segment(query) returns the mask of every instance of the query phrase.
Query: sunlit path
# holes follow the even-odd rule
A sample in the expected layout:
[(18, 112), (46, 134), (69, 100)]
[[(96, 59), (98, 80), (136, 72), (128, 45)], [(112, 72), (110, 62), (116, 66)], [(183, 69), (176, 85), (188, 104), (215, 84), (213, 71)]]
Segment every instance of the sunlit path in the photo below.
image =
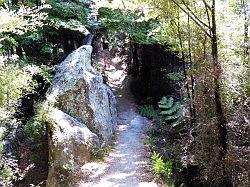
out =
[(130, 91), (130, 76), (127, 76), (125, 70), (125, 66), (118, 71), (114, 68), (117, 73), (107, 72), (111, 84), (116, 94), (118, 102), (118, 110), (119, 124), (117, 128), (115, 145), (113, 149), (105, 159), (105, 163), (101, 164), (93, 163), (88, 164), (84, 169), (92, 171), (95, 175), (89, 175), (90, 181), (81, 185), (81, 187), (134, 187), (138, 186), (145, 187), (155, 187), (160, 185), (153, 181), (153, 177), (150, 171), (150, 159), (149, 152), (143, 142), (148, 126), (149, 128), (150, 123), (147, 119), (139, 115), (131, 92)]

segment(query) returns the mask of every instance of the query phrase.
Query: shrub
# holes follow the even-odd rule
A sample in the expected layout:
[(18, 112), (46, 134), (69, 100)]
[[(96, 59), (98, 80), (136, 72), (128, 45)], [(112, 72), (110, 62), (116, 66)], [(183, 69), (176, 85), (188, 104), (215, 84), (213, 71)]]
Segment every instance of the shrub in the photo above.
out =
[(8, 111), (15, 108), (14, 106), (22, 95), (23, 91), (31, 91), (35, 88), (34, 87), (35, 84), (32, 84), (32, 75), (28, 73), (21, 68), (17, 65), (7, 64), (9, 65), (4, 65), (0, 70), (0, 104), (1, 108), (5, 108)]

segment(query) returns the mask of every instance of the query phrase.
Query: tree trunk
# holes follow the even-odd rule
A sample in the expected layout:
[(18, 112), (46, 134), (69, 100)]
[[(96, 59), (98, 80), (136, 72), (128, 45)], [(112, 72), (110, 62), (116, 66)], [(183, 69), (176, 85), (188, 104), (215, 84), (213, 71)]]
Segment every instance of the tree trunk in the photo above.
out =
[(212, 49), (212, 53), (214, 72), (214, 91), (215, 105), (217, 121), (218, 131), (219, 135), (218, 135), (220, 145), (222, 149), (220, 151), (220, 158), (222, 162), (222, 169), (221, 167), (223, 174), (223, 181), (221, 185), (228, 187), (232, 186), (232, 183), (229, 176), (228, 176), (226, 171), (226, 167), (224, 163), (224, 160), (228, 150), (227, 143), (227, 135), (226, 122), (226, 118), (223, 111), (221, 95), (220, 94), (220, 77), (221, 65), (219, 61), (218, 60), (218, 42), (216, 30), (216, 21), (215, 4), (215, 0), (212, 0), (213, 3), (211, 11), (212, 22), (211, 26), (211, 32), (212, 36), (211, 39)]
[(195, 117), (193, 111), (193, 100), (191, 98), (189, 86), (188, 81), (187, 72), (186, 68), (185, 57), (184, 52), (182, 39), (180, 29), (180, 23), (179, 10), (178, 12), (178, 22), (177, 27), (179, 42), (181, 50), (181, 57), (183, 65), (183, 70), (185, 81), (184, 85), (185, 85), (186, 90), (187, 94), (187, 97), (189, 101), (189, 109), (191, 121), (191, 124), (194, 124), (195, 122)]
[(220, 76), (221, 66), (218, 60), (218, 45), (217, 40), (216, 25), (215, 4), (215, 0), (213, 0), (212, 11), (212, 26), (211, 31), (212, 35), (211, 39), (212, 47), (212, 53), (214, 72), (214, 94), (215, 100), (216, 114), (218, 122), (219, 137), (219, 141), (223, 150), (221, 153), (221, 156), (224, 157), (227, 152), (227, 139), (226, 120), (223, 111), (222, 103), (220, 93)]
[(134, 69), (135, 75), (139, 75), (139, 66), (138, 51), (138, 44), (136, 43), (134, 43), (133, 58), (134, 65)]
[(245, 56), (248, 57), (249, 55), (250, 43), (248, 33), (249, 26), (250, 12), (250, 2), (246, 3), (248, 2), (245, 2), (245, 0), (242, 0), (242, 4), (244, 12), (245, 23), (244, 26), (244, 42), (246, 46), (245, 52)]
[[(194, 81), (194, 77), (192, 73), (190, 73), (191, 83), (191, 93), (190, 97), (191, 101), (190, 99), (191, 105), (191, 116), (193, 116), (191, 120), (192, 120), (191, 123), (194, 124), (196, 123), (196, 112), (195, 99), (194, 95), (195, 97)], [(191, 33), (190, 24), (190, 19), (188, 15), (188, 28), (189, 32), (188, 45), (188, 54), (189, 58), (190, 68), (192, 68), (192, 63), (191, 46), (191, 36), (190, 31)]]

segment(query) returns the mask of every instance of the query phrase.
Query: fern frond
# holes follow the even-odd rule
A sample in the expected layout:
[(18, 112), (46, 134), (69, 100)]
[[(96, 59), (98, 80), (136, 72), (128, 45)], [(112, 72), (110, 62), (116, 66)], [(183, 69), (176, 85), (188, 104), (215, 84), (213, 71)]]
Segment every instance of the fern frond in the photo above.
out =
[[(167, 109), (169, 110), (164, 110), (159, 113), (162, 115), (171, 115), (179, 111), (181, 107), (181, 106), (180, 102), (176, 102), (169, 108), (168, 106), (164, 105), (160, 105), (158, 106), (163, 109)], [(171, 102), (172, 104), (172, 101)]]
[(171, 96), (170, 98), (163, 97), (159, 103), (158, 101), (158, 105), (161, 110), (159, 113), (160, 116), (163, 120), (168, 122), (175, 126), (182, 122), (180, 121), (179, 123), (180, 115), (178, 114), (182, 106), (180, 102), (174, 102), (174, 100)]
[(153, 105), (146, 105), (139, 107), (139, 112), (142, 116), (150, 118), (157, 118), (158, 116), (159, 111), (154, 109)]
[(161, 102), (158, 102), (158, 103), (159, 108), (167, 109), (172, 107), (174, 103), (174, 99), (172, 97), (168, 98), (164, 97), (159, 101)]
[(173, 116), (168, 116), (162, 118), (166, 121), (174, 120), (179, 118), (179, 115), (171, 115)]

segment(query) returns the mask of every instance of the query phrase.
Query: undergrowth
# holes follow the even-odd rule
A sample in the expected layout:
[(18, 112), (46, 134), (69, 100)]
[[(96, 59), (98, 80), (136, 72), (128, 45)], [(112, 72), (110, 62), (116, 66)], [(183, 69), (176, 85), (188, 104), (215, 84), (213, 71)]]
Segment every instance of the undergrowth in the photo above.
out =
[(151, 155), (151, 161), (152, 163), (151, 170), (155, 177), (163, 180), (165, 185), (169, 187), (172, 186), (185, 186), (185, 179), (181, 175), (181, 170), (182, 170), (180, 161), (181, 159), (181, 144), (177, 141), (185, 130), (184, 120), (181, 115), (182, 104), (178, 101), (174, 101), (173, 97), (163, 97), (158, 104), (158, 108), (155, 109), (152, 105), (145, 105), (139, 108), (140, 114), (153, 120), (155, 125), (149, 130), (148, 134), (148, 138), (144, 140), (144, 143), (147, 144), (150, 149)]
[(150, 119), (158, 120), (160, 124), (169, 124), (173, 127), (178, 125), (182, 123), (183, 122), (183, 118), (181, 117), (180, 112), (182, 108), (182, 106), (181, 102), (177, 101), (173, 101), (175, 100), (171, 97), (167, 98), (168, 97), (163, 97), (158, 103), (158, 108), (156, 109), (152, 106), (154, 105), (149, 104), (142, 106), (139, 107), (139, 112), (141, 115)]

